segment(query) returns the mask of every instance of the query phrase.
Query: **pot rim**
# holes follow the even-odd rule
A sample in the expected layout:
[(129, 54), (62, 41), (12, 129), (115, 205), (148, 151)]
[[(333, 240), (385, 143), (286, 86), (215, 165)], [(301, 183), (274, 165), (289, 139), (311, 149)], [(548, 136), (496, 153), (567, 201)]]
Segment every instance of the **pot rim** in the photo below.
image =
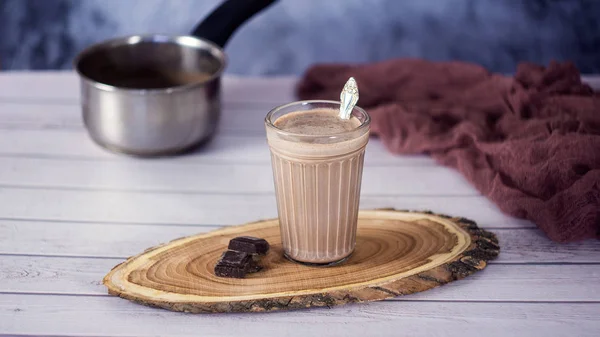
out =
[[(228, 59), (223, 49), (216, 44), (208, 40), (189, 35), (143, 34), (145, 35), (131, 35), (105, 40), (87, 47), (77, 54), (73, 61), (73, 65), (75, 70), (81, 79), (97, 89), (104, 91), (115, 92), (122, 92), (130, 94), (146, 95), (167, 94), (194, 89), (202, 86), (220, 77), (224, 71), (228, 63)], [(123, 45), (138, 44), (142, 42), (167, 43), (174, 43), (183, 48), (206, 49), (220, 62), (220, 66), (209, 78), (199, 82), (170, 87), (145, 89), (120, 87), (99, 82), (83, 74), (80, 68), (81, 61), (88, 56), (100, 50), (107, 49)]]

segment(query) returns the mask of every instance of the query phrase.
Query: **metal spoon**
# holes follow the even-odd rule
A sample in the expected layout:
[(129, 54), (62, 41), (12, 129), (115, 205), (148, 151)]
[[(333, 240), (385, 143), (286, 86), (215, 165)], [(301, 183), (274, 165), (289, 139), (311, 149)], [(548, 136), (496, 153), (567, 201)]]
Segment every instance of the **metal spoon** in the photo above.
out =
[(359, 94), (357, 84), (354, 78), (350, 77), (346, 83), (340, 95), (340, 100), (341, 102), (339, 115), (341, 119), (349, 119), (352, 111), (356, 104), (359, 98)]

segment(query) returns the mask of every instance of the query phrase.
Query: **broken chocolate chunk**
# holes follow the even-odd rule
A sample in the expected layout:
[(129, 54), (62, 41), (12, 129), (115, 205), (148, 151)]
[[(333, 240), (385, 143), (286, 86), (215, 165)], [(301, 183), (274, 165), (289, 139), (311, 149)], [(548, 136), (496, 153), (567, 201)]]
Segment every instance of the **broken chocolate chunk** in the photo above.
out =
[(241, 267), (245, 270), (249, 265), (252, 259), (250, 255), (241, 251), (229, 250), (224, 252), (221, 257), (217, 264), (220, 265), (226, 265), (236, 267)]
[(259, 238), (247, 236), (241, 236), (230, 240), (228, 250), (224, 252), (215, 267), (214, 271), (217, 276), (226, 277), (243, 278), (248, 273), (254, 273), (263, 269), (259, 263), (261, 258), (257, 255), (264, 255), (269, 249), (269, 245), (266, 240)]
[(220, 277), (243, 278), (244, 278), (247, 272), (246, 273), (246, 268), (242, 267), (231, 266), (223, 264), (217, 264), (214, 270), (216, 275)]
[(251, 254), (255, 254), (264, 255), (269, 249), (269, 243), (265, 239), (247, 236), (241, 236), (230, 240), (228, 248), (231, 250), (234, 250)]
[(229, 250), (224, 252), (219, 260), (216, 265), (214, 270), (216, 275), (221, 277), (225, 277), (242, 278), (249, 272), (254, 272), (256, 269), (255, 264), (252, 259), (251, 255), (244, 252)]

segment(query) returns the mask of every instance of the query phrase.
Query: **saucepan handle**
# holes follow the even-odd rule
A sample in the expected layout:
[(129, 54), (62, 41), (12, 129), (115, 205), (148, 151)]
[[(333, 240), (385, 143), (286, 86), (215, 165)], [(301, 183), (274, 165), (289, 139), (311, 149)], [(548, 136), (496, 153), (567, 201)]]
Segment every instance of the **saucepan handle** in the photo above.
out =
[(224, 2), (205, 18), (202, 22), (198, 24), (192, 32), (193, 36), (211, 41), (223, 48), (237, 28), (254, 15), (278, 0), (228, 0)]

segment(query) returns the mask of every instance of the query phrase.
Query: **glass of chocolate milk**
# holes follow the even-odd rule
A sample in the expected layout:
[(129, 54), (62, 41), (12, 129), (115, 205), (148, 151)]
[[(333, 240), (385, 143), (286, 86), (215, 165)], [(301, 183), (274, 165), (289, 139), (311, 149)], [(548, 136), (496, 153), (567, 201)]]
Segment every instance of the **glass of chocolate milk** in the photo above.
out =
[(285, 256), (294, 261), (306, 264), (325, 265), (333, 265), (345, 260), (354, 251), (365, 148), (369, 140), (370, 118), (364, 110), (355, 106), (349, 119), (345, 120), (339, 117), (340, 102), (331, 101), (299, 101), (280, 106), (269, 112), (265, 119), (267, 139), (270, 148), (282, 242)]

